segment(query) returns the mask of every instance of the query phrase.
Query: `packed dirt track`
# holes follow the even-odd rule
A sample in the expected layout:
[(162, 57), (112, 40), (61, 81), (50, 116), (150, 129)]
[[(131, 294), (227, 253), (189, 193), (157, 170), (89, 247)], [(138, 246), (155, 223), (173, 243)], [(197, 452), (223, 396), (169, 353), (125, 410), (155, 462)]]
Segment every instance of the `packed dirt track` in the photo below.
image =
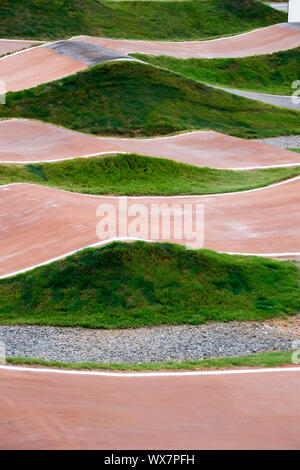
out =
[(6, 87), (6, 91), (18, 91), (34, 87), (41, 84), (62, 78), (74, 74), (91, 66), (105, 61), (122, 59), (132, 60), (115, 51), (108, 50), (101, 47), (83, 42), (63, 41), (58, 41), (25, 50), (21, 52), (9, 55), (0, 59), (0, 74), (1, 80), (5, 82)]
[(36, 86), (42, 83), (55, 80), (75, 73), (86, 68), (85, 64), (63, 56), (59, 56), (53, 51), (43, 46), (39, 46), (32, 49), (25, 50), (18, 54), (9, 55), (0, 60), (0, 73), (1, 79), (6, 83), (6, 91), (18, 91)]
[(300, 449), (300, 411), (299, 402), (300, 368), (290, 368), (253, 371), (236, 371), (181, 374), (152, 375), (146, 374), (111, 374), (94, 375), (89, 373), (39, 372), (32, 370), (7, 370), (1, 368), (0, 409), (2, 423), (0, 442), (0, 448), (6, 450), (21, 449), (108, 449), (112, 450), (119, 449), (255, 449)]
[(0, 56), (6, 54), (21, 50), (25, 48), (27, 48), (35, 44), (39, 43), (39, 41), (34, 41), (18, 40), (0, 39)]
[(109, 48), (124, 54), (135, 53), (140, 53), (154, 55), (166, 55), (181, 58), (226, 58), (244, 57), (262, 54), (268, 54), (297, 47), (300, 45), (300, 25), (291, 23), (282, 23), (246, 33), (240, 35), (204, 41), (172, 42), (121, 40), (83, 36), (78, 36), (71, 39), (83, 41), (104, 47)]
[[(291, 180), (261, 189), (237, 193), (202, 196), (150, 197), (131, 197), (127, 198), (128, 208), (120, 207), (120, 198), (111, 196), (93, 196), (73, 193), (30, 184), (14, 184), (0, 187), (0, 250), (1, 254), (0, 277), (6, 277), (64, 257), (68, 254), (89, 246), (99, 246), (117, 239), (137, 239), (173, 242), (189, 246), (192, 244), (184, 237), (174, 236), (180, 222), (174, 217), (170, 218), (170, 234), (162, 238), (160, 221), (153, 228), (150, 223), (151, 211), (154, 204), (194, 204), (194, 207), (204, 208), (204, 247), (202, 238), (193, 239), (193, 248), (206, 248), (222, 252), (248, 254), (277, 257), (282, 256), (292, 257), (300, 255), (300, 232), (299, 215), (300, 193), (300, 176)], [(143, 231), (135, 235), (131, 232), (122, 233), (123, 227), (136, 219), (137, 215), (131, 217), (126, 214), (137, 209), (148, 222)], [(109, 203), (107, 224), (114, 229), (108, 234), (101, 232), (102, 239), (96, 232), (98, 225), (103, 218), (97, 210), (100, 206), (106, 210)], [(152, 229), (159, 232), (158, 239), (152, 236)]]
[[(126, 54), (136, 52), (157, 55), (168, 55), (181, 58), (201, 57), (205, 58), (224, 57), (243, 57), (258, 54), (265, 54), (297, 47), (300, 43), (300, 28), (297, 23), (293, 24), (283, 23), (235, 36), (206, 41), (172, 42), (118, 40), (83, 36), (79, 36), (70, 40), (58, 41), (42, 45), (9, 55), (0, 59), (0, 77), (5, 83), (7, 91), (18, 91), (34, 87), (40, 84), (59, 79), (83, 70), (91, 66), (105, 61), (131, 59)], [(0, 40), (0, 53), (2, 47), (5, 54), (5, 48), (14, 47), (13, 42), (10, 46), (4, 40), (2, 45)]]
[(159, 137), (148, 139), (134, 139), (97, 137), (68, 130), (64, 128), (35, 121), (20, 119), (0, 120), (0, 139), (2, 143), (0, 150), (0, 163), (20, 163), (51, 162), (75, 158), (117, 153), (135, 153), (155, 157), (164, 158), (200, 167), (206, 167), (228, 169), (250, 169), (281, 166), (295, 166), (300, 165), (300, 158), (299, 154), (249, 140), (242, 139), (225, 135), (212, 131), (198, 131), (166, 137)]

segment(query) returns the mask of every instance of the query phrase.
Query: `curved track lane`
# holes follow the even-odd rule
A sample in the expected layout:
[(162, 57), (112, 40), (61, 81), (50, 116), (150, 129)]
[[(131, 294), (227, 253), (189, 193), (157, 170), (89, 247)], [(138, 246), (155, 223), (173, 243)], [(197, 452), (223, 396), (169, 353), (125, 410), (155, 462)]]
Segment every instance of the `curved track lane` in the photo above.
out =
[(5, 82), (6, 87), (6, 91), (18, 91), (34, 87), (41, 84), (62, 78), (74, 74), (91, 66), (105, 61), (125, 59), (128, 60), (135, 60), (120, 53), (108, 49), (84, 42), (64, 41), (59, 41), (35, 47), (4, 57), (0, 59), (0, 79)]
[(55, 80), (75, 73), (88, 67), (80, 61), (76, 61), (68, 57), (58, 55), (52, 50), (44, 46), (38, 46), (32, 49), (28, 49), (18, 53), (0, 59), (0, 76), (6, 85), (6, 91), (18, 91), (34, 87), (43, 83)]
[(293, 24), (283, 23), (235, 36), (204, 41), (169, 42), (126, 40), (119, 40), (86, 36), (78, 36), (71, 39), (78, 40), (109, 48), (124, 54), (135, 53), (140, 53), (154, 55), (166, 55), (181, 58), (227, 58), (244, 57), (261, 54), (269, 54), (283, 50), (294, 48), (300, 45), (300, 24), (297, 28), (298, 23)]
[[(128, 218), (123, 209), (119, 210), (119, 198), (111, 196), (94, 196), (78, 194), (30, 184), (13, 184), (0, 187), (0, 277), (4, 277), (28, 270), (38, 265), (45, 264), (89, 246), (99, 246), (119, 238), (126, 240), (136, 237), (120, 233), (119, 221), (131, 221), (135, 217)], [(222, 252), (261, 255), (274, 257), (300, 255), (300, 230), (299, 217), (300, 195), (300, 176), (291, 180), (261, 189), (236, 193), (202, 196), (148, 197), (128, 197), (128, 208), (134, 204), (144, 204), (141, 210), (143, 214), (151, 214), (151, 204), (203, 204), (205, 211), (204, 236), (204, 248)], [(100, 241), (96, 233), (97, 224), (102, 220), (96, 214), (99, 204), (109, 204), (115, 209), (117, 217), (111, 211), (109, 215), (109, 224), (115, 228), (115, 234), (108, 239)], [(177, 223), (171, 216), (171, 225), (170, 236), (159, 240), (188, 245), (187, 239), (174, 237), (174, 230)], [(152, 234), (150, 230), (137, 236), (150, 242)], [(202, 248), (201, 239), (193, 248)]]
[[(182, 58), (203, 57), (209, 58), (218, 57), (243, 57), (258, 54), (265, 54), (300, 46), (300, 25), (284, 23), (253, 31), (236, 36), (206, 41), (172, 42), (142, 41), (120, 40), (80, 36), (64, 41), (59, 41), (21, 51), (0, 59), (0, 78), (5, 82), (7, 91), (17, 91), (30, 88), (41, 84), (62, 78), (75, 73), (88, 67), (104, 61), (125, 59), (134, 60), (126, 54), (136, 52), (158, 55), (169, 55)], [(4, 41), (3, 48), (11, 47)]]
[(25, 48), (27, 48), (33, 45), (33, 44), (37, 44), (41, 42), (39, 41), (34, 41), (18, 40), (0, 39), (0, 56), (6, 54), (21, 50)]
[(176, 374), (120, 374), (66, 373), (62, 371), (7, 370), (3, 367), (0, 371), (1, 386), (0, 391), (1, 434), (0, 449), (200, 449), (300, 449), (300, 410), (299, 403), (300, 369), (291, 368), (250, 371), (235, 371)]
[(250, 169), (281, 166), (293, 166), (300, 165), (300, 154), (280, 149), (264, 144), (225, 135), (212, 131), (198, 131), (166, 137), (160, 137), (149, 139), (132, 139), (95, 137), (36, 121), (22, 119), (14, 120), (0, 120), (0, 141), (2, 142), (0, 150), (0, 163), (28, 163), (58, 161), (81, 157), (118, 153), (133, 153), (169, 159), (176, 161), (201, 167), (208, 166), (212, 168), (237, 169)]

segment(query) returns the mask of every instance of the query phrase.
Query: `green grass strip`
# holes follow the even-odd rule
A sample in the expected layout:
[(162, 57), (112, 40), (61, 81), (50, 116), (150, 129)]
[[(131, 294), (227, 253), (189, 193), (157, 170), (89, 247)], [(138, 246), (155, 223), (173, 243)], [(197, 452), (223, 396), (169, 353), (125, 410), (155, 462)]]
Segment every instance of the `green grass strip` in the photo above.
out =
[(192, 370), (225, 369), (232, 368), (255, 367), (264, 368), (285, 366), (292, 363), (292, 352), (265, 352), (267, 353), (254, 354), (238, 357), (225, 357), (200, 360), (191, 360), (178, 362), (174, 361), (150, 363), (122, 364), (86, 363), (88, 362), (71, 363), (58, 361), (47, 361), (39, 359), (23, 358), (7, 358), (7, 364), (13, 365), (38, 366), (61, 369), (82, 370), (127, 371), (157, 371)]
[(226, 35), (230, 35), (282, 22), (287, 21), (287, 15), (272, 9), (255, 0), (227, 0), (145, 1), (119, 2), (108, 0), (26, 0), (1, 0), (0, 11), (0, 34), (3, 38), (10, 37), (48, 40), (61, 39), (81, 34), (105, 37), (127, 38), (161, 40), (206, 39)]
[(0, 164), (0, 185), (15, 183), (32, 183), (80, 193), (100, 195), (104, 194), (127, 195), (160, 195), (164, 196), (186, 194), (210, 194), (231, 192), (259, 188), (300, 175), (300, 159), (298, 168), (276, 168), (247, 171), (222, 170), (207, 168), (200, 168), (169, 160), (130, 154), (83, 159), (67, 160), (62, 162), (24, 165), (6, 164)]
[(298, 48), (267, 55), (259, 55), (251, 57), (223, 59), (180, 59), (164, 56), (149, 56), (141, 54), (133, 54), (133, 56), (153, 65), (161, 67), (177, 73), (185, 77), (201, 83), (208, 83), (212, 85), (263, 93), (285, 95), (291, 95), (296, 90), (291, 87), (294, 81), (299, 80), (300, 74), (300, 48)]

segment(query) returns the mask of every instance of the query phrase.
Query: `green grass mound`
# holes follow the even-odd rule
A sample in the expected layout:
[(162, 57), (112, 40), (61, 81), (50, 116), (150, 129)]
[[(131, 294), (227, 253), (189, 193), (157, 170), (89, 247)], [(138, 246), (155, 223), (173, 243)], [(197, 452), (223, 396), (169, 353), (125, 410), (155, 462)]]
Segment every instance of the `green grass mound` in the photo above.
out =
[(122, 328), (169, 324), (199, 324), (209, 321), (231, 321), (262, 320), (288, 314), (296, 314), (300, 307), (299, 271), (292, 262), (281, 262), (262, 258), (225, 255), (206, 250), (192, 251), (176, 245), (168, 244), (136, 243), (114, 243), (103, 248), (85, 250), (64, 260), (0, 282), (0, 324), (25, 324), (75, 326), (98, 328)]
[(25, 0), (1, 0), (0, 11), (0, 37), (28, 38), (45, 39), (60, 39), (80, 34), (121, 38), (152, 39), (171, 39), (175, 40), (190, 39), (205, 39), (225, 35), (229, 35), (286, 21), (287, 15), (272, 9), (254, 0), (228, 0), (144, 1), (116, 2), (108, 0)]
[(300, 174), (300, 160), (299, 167), (291, 168), (278, 168), (250, 171), (237, 171), (200, 168), (163, 159), (147, 157), (132, 154), (95, 158), (68, 160), (63, 162), (23, 165), (0, 165), (0, 185), (15, 183), (32, 183), (49, 186), (70, 191), (92, 194), (145, 195), (207, 194), (240, 191), (262, 187)]
[(134, 54), (134, 56), (153, 65), (159, 66), (177, 73), (181, 75), (199, 82), (225, 87), (257, 92), (275, 94), (290, 95), (295, 91), (292, 87), (292, 83), (300, 78), (300, 47), (298, 48), (267, 55), (261, 55), (243, 58), (223, 59), (177, 59), (172, 57), (162, 56), (150, 56), (139, 54)]
[(19, 117), (37, 119), (71, 128), (75, 130), (97, 134), (110, 134), (130, 136), (144, 136), (161, 135), (195, 129), (211, 129), (224, 133), (246, 138), (274, 137), (280, 135), (300, 134), (300, 112), (278, 108), (217, 90), (165, 70), (141, 63), (126, 61), (98, 65), (75, 75), (28, 90), (7, 94), (6, 105), (0, 108), (0, 117)]

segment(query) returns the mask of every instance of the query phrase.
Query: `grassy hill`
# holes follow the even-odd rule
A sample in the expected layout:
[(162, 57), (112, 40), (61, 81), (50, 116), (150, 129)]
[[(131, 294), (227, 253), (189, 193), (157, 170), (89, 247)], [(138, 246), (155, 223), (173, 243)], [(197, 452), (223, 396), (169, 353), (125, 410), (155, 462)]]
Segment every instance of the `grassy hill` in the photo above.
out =
[(230, 35), (269, 25), (286, 21), (287, 15), (274, 10), (256, 0), (227, 0), (145, 1), (116, 2), (109, 0), (25, 0), (1, 0), (0, 11), (0, 37), (26, 38), (43, 40), (59, 39), (80, 34), (121, 38), (150, 39), (171, 39), (175, 40), (190, 39), (204, 39), (226, 35)]
[(300, 75), (300, 47), (298, 48), (267, 55), (262, 55), (244, 58), (222, 59), (177, 59), (172, 57), (162, 56), (150, 56), (139, 54), (132, 55), (144, 61), (180, 74), (181, 75), (199, 82), (250, 91), (274, 94), (291, 95), (294, 91), (291, 86), (293, 82), (299, 79)]
[(20, 182), (33, 183), (81, 193), (94, 194), (139, 195), (153, 195), (204, 194), (221, 193), (239, 191), (261, 187), (286, 179), (291, 178), (300, 174), (300, 166), (295, 168), (278, 168), (250, 171), (235, 171), (200, 168), (164, 159), (145, 157), (132, 154), (94, 158), (70, 160), (62, 162), (27, 165), (0, 165), (0, 185)]
[(115, 243), (102, 248), (85, 250), (64, 260), (0, 282), (0, 324), (28, 324), (90, 327), (95, 328), (121, 328), (168, 324), (200, 324), (208, 321), (261, 320), (287, 314), (296, 314), (300, 307), (299, 271), (292, 262), (281, 262), (262, 258), (225, 255), (206, 250), (192, 251), (176, 245), (138, 242), (130, 244)]
[(165, 135), (186, 130), (201, 129), (210, 129), (244, 138), (259, 138), (283, 135), (300, 134), (300, 112), (278, 108), (217, 90), (168, 71), (137, 62), (124, 61), (101, 64), (72, 76), (28, 90), (7, 94), (6, 105), (0, 108), (0, 118), (9, 117), (19, 117), (36, 119), (64, 126), (75, 130), (96, 134), (135, 136)]

